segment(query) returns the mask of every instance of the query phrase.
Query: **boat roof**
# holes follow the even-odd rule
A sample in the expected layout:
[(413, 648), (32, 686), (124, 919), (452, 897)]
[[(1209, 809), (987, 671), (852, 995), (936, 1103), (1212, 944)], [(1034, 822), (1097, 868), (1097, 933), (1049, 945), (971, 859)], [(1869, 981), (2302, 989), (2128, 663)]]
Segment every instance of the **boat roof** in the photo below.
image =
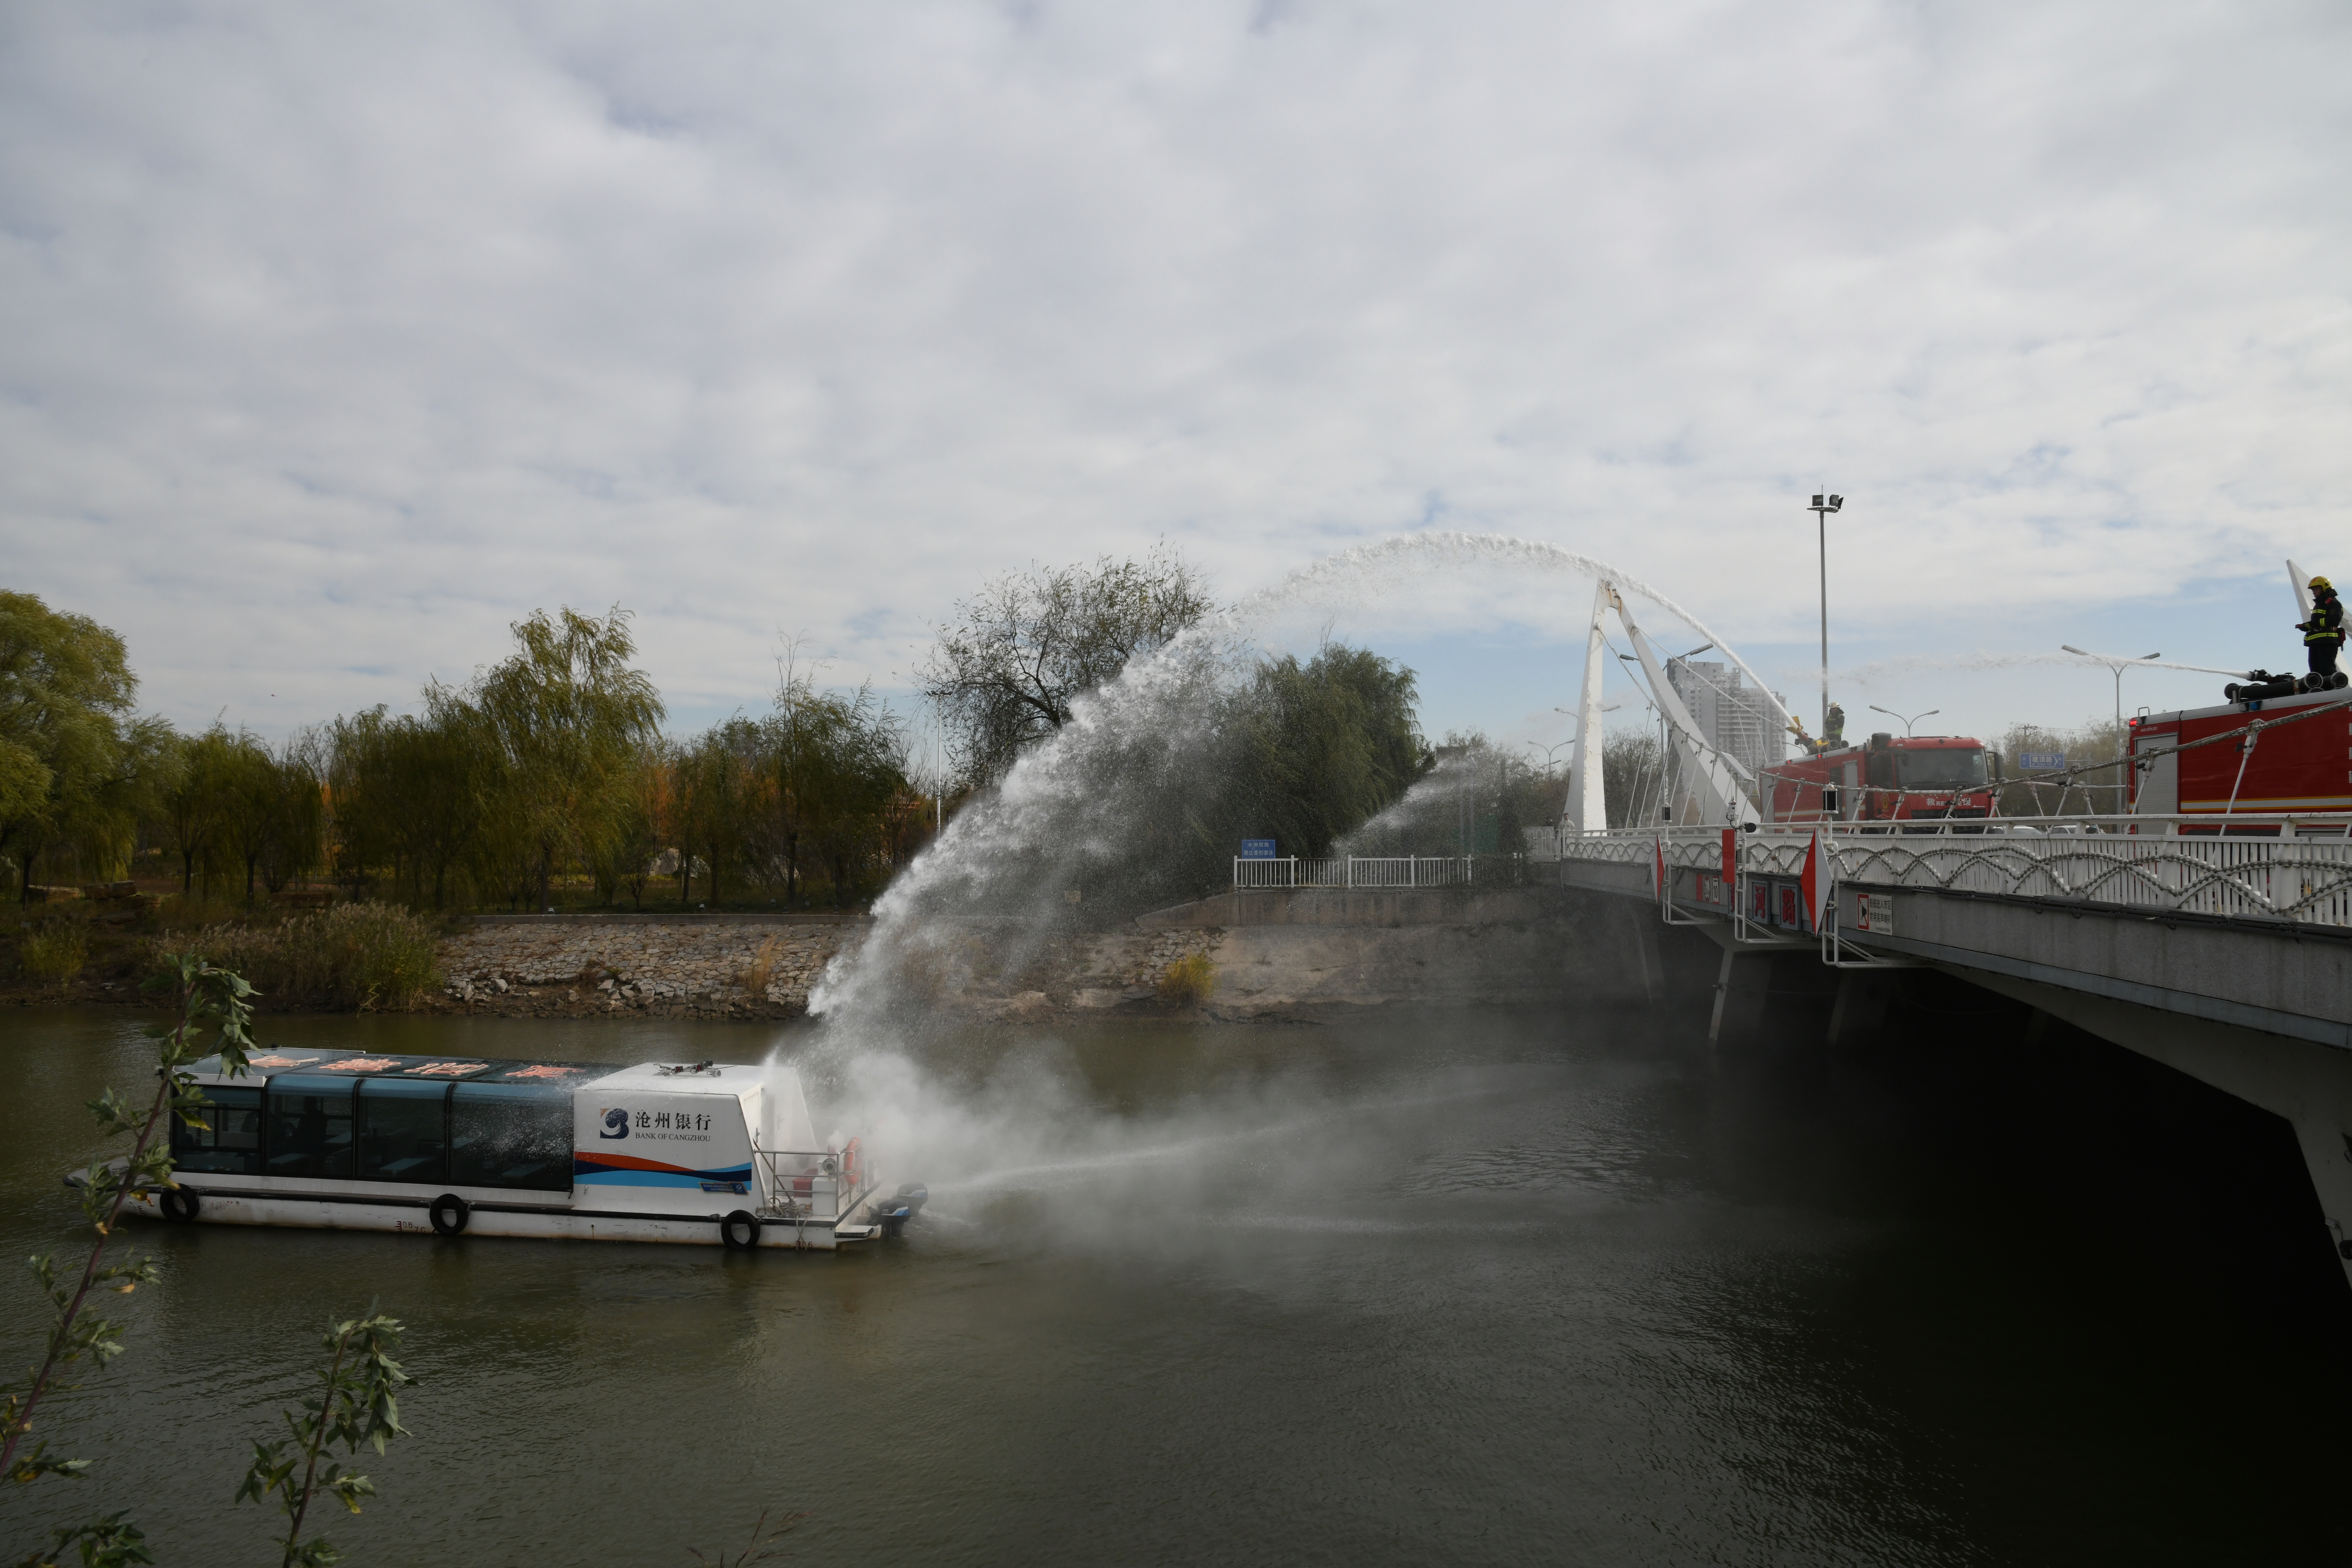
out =
[(752, 1067), (704, 1063), (673, 1064), (648, 1063), (620, 1068), (603, 1064), (456, 1056), (425, 1056), (269, 1046), (247, 1052), (248, 1072), (236, 1079), (224, 1077), (217, 1054), (196, 1062), (189, 1069), (199, 1080), (216, 1085), (259, 1084), (279, 1074), (347, 1074), (355, 1078), (398, 1079), (545, 1087), (564, 1091), (593, 1083), (617, 1084), (677, 1093), (738, 1094), (761, 1081), (761, 1069)]

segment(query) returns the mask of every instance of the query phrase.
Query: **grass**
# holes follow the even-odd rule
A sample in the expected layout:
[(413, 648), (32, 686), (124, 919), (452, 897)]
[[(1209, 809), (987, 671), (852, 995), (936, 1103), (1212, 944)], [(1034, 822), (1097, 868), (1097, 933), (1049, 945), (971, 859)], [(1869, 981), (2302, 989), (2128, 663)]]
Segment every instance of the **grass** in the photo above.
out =
[(87, 924), (78, 921), (54, 920), (46, 922), (26, 935), (19, 943), (19, 961), (26, 977), (40, 982), (62, 984), (79, 974), (89, 961), (89, 933)]
[(1207, 1002), (1214, 994), (1217, 984), (1216, 965), (1205, 952), (1196, 952), (1169, 963), (1163, 969), (1157, 983), (1157, 992), (1160, 1001), (1180, 1005), (1195, 1005)]
[(361, 1010), (406, 1010), (441, 981), (436, 967), (436, 936), (434, 923), (398, 906), (370, 902), (343, 904), (322, 910), (294, 915), (275, 925), (217, 924), (181, 938), (163, 939), (157, 946), (190, 949), (239, 972), (272, 1000)]
[(781, 956), (779, 938), (771, 937), (764, 942), (748, 966), (739, 976), (739, 983), (755, 997), (764, 996)]

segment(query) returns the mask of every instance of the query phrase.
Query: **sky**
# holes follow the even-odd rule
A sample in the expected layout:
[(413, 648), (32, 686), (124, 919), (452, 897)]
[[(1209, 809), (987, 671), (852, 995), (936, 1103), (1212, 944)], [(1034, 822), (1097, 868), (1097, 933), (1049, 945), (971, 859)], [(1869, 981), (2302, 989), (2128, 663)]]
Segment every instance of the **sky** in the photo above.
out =
[[(1307, 0), (618, 5), (565, 3), (292, 6), (20, 4), (0, 11), (0, 582), (121, 631), (152, 711), (270, 733), (469, 676), (533, 607), (625, 605), (678, 729), (764, 706), (787, 638), (834, 681), (905, 692), (937, 623), (994, 574), (1175, 545), (1229, 601), (1261, 593), (1331, 552), (1418, 530), (1493, 531), (1578, 551), (1660, 586), (1811, 714), (1819, 705), (1816, 490), (1849, 498), (1828, 529), (1832, 666), (1848, 710), (1940, 708), (1953, 733), (2104, 716), (2114, 683), (2057, 646), (2239, 668), (2300, 661), (2283, 560), (2347, 574), (2351, 12), (2340, 5), (1455, 0), (1446, 5)], [(1406, 579), (1283, 633), (1363, 641), (1421, 670), (1425, 723), (1549, 745), (1567, 733), (1592, 588), (1573, 575), (1470, 572)], [(2143, 670), (2125, 679), (2126, 708), (2215, 701), (2216, 677)]]

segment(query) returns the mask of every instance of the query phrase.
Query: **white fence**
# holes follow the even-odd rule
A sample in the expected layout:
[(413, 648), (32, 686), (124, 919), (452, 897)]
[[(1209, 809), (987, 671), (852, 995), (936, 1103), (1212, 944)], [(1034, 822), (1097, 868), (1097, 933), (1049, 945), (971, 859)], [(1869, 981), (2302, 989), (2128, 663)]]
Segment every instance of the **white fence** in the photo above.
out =
[[(1864, 887), (1914, 888), (2084, 900), (2131, 908), (2352, 927), (2352, 847), (2345, 819), (2236, 814), (2225, 823), (2214, 816), (1995, 819), (1913, 832), (1870, 831), (1851, 824), (1825, 840), (1834, 879)], [(1563, 872), (1577, 862), (1651, 865), (1663, 849), (1668, 868), (1721, 873), (1723, 863), (1721, 827), (1617, 831), (1564, 838)], [(1801, 874), (1814, 829), (1811, 825), (1770, 826), (1737, 834), (1739, 874), (1791, 877)]]
[(1400, 858), (1237, 858), (1233, 862), (1235, 889), (1316, 888), (1337, 889), (1409, 889), (1466, 885), (1472, 882), (1474, 861), (1466, 858), (1431, 858), (1408, 856)]

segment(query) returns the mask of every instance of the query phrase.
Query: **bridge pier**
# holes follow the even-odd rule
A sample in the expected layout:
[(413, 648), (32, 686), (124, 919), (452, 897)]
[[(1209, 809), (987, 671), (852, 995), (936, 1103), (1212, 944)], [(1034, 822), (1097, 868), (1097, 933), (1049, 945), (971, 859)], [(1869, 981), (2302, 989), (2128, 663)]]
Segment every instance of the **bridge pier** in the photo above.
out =
[(1838, 973), (1836, 992), (1827, 1032), (1827, 1042), (1833, 1049), (1867, 1046), (1883, 1027), (1902, 975), (1902, 971), (1845, 970)]
[(2029, 1003), (2042, 1013), (2168, 1066), (2285, 1119), (2294, 1131), (2338, 1259), (2352, 1284), (2352, 1054), (2336, 1047), (2007, 975), (1954, 966), (1940, 966), (1978, 986)]

